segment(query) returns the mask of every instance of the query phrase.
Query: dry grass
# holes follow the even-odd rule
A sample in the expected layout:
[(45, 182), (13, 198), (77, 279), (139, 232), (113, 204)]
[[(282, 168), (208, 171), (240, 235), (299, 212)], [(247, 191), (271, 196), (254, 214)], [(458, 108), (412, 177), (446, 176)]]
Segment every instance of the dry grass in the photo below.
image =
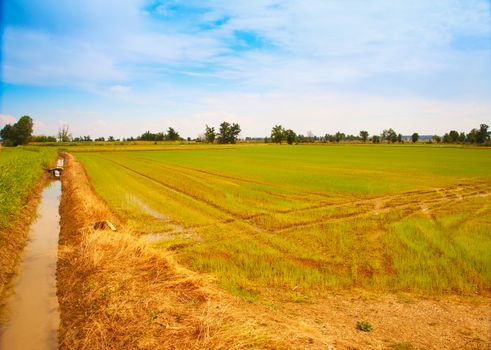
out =
[(178, 266), (168, 253), (154, 249), (128, 232), (118, 223), (118, 232), (92, 230), (94, 222), (104, 219), (118, 222), (104, 203), (94, 195), (81, 165), (71, 155), (65, 155), (66, 167), (63, 179), (63, 192), (61, 202), (61, 226), (59, 256), (57, 276), (61, 319), (59, 342), (61, 349), (234, 349), (252, 347), (290, 348), (289, 343), (264, 337), (257, 331), (255, 322), (245, 322), (240, 313), (242, 301), (227, 297), (218, 291), (214, 291), (203, 277)]

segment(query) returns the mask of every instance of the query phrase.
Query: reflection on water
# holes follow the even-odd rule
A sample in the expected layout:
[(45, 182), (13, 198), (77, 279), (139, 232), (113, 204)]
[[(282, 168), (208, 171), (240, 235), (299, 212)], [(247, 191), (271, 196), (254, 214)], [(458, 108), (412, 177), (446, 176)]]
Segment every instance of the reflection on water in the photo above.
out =
[(12, 294), (7, 301), (8, 320), (0, 329), (0, 350), (30, 350), (57, 349), (57, 331), (59, 323), (59, 307), (56, 292), (56, 269), (59, 228), (59, 204), (61, 192), (61, 181), (54, 181), (43, 190), (41, 201), (37, 210), (37, 219), (30, 227), (29, 241), (26, 247), (23, 260), (20, 266), (18, 276), (14, 282)]

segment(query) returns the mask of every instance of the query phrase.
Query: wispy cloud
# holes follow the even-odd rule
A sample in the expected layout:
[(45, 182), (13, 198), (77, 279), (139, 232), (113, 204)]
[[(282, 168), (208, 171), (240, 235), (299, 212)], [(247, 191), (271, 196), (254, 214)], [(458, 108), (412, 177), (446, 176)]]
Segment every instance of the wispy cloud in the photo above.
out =
[[(394, 119), (385, 121), (404, 127), (404, 120), (412, 118), (410, 125), (432, 125), (437, 131), (441, 112), (452, 118), (457, 126), (462, 119), (474, 123), (491, 112), (487, 101), (491, 93), (491, 55), (490, 2), (483, 0), (470, 2), (463, 0), (394, 2), (385, 0), (337, 2), (285, 0), (254, 0), (243, 2), (220, 0), (198, 1), (145, 1), (141, 0), (68, 2), (13, 0), (6, 4), (2, 70), (4, 82), (14, 86), (63, 87), (85, 91), (89, 96), (90, 109), (109, 116), (107, 122), (117, 124), (116, 116), (131, 119), (129, 110), (139, 108), (148, 119), (148, 126), (164, 117), (178, 124), (191, 134), (200, 117), (203, 125), (210, 113), (243, 119), (245, 133), (264, 134), (279, 114), (300, 128), (307, 115), (324, 115), (313, 119), (311, 128), (328, 129), (332, 123), (339, 123), (339, 129), (349, 129), (354, 121), (359, 121), (358, 113), (365, 116), (367, 124), (386, 114)], [(6, 93), (4, 108), (13, 108)], [(58, 98), (52, 97), (51, 104), (56, 105)], [(430, 105), (435, 106), (432, 113), (428, 112)], [(468, 107), (479, 105), (477, 110)]]

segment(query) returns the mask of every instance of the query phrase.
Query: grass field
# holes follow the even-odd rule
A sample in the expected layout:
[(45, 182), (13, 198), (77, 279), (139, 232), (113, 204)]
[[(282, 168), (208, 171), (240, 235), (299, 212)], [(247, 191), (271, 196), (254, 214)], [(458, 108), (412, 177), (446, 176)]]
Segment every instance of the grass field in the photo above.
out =
[(222, 287), (248, 300), (260, 300), (265, 289), (287, 291), (292, 301), (309, 301), (320, 291), (356, 287), (377, 291), (408, 291), (432, 295), (449, 292), (463, 294), (489, 292), (491, 276), (491, 152), (486, 149), (373, 145), (298, 146), (250, 145), (227, 148), (192, 148), (134, 152), (79, 152), (75, 156), (82, 161), (97, 192), (137, 234), (147, 234), (155, 246), (174, 250), (182, 263), (198, 271), (211, 273)]
[(8, 229), (11, 225), (15, 224), (15, 220), (22, 208), (26, 203), (27, 198), (30, 193), (39, 180), (43, 169), (54, 163), (57, 152), (55, 148), (48, 147), (44, 148), (32, 147), (17, 147), (15, 148), (0, 148), (0, 235)]

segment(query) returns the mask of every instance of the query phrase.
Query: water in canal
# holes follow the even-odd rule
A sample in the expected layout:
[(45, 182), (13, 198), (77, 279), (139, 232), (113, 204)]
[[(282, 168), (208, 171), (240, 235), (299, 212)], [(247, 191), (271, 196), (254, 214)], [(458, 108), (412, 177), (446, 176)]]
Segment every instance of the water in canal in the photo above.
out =
[(53, 181), (43, 189), (41, 201), (37, 209), (37, 217), (30, 228), (29, 240), (25, 249), (16, 279), (13, 281), (12, 292), (6, 303), (7, 320), (0, 328), (0, 350), (44, 350), (57, 348), (57, 331), (59, 323), (59, 307), (56, 292), (56, 270), (59, 229), (59, 206), (61, 191), (61, 181)]

